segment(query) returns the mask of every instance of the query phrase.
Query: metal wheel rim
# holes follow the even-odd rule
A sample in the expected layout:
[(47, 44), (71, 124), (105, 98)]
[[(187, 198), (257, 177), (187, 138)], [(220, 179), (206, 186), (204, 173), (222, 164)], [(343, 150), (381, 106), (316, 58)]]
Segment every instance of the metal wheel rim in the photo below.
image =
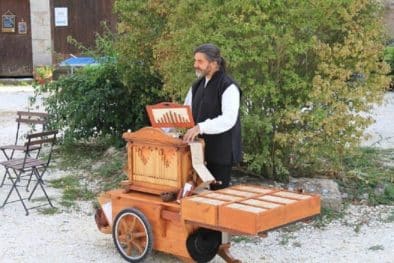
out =
[[(119, 249), (123, 256), (133, 261), (137, 261), (145, 256), (148, 250), (149, 238), (148, 231), (146, 226), (142, 219), (136, 214), (131, 212), (129, 212), (121, 215), (117, 221), (115, 225), (115, 231), (116, 242)], [(133, 231), (136, 225), (139, 227), (143, 226), (142, 227), (141, 231), (129, 233), (120, 233), (121, 229), (119, 228), (123, 227), (123, 232), (125, 227), (126, 228)], [(136, 242), (132, 242), (137, 238), (145, 238), (144, 244), (142, 250), (137, 247)], [(127, 227), (120, 225), (124, 223), (125, 217), (133, 217), (131, 224), (133, 225)], [(133, 253), (136, 249), (140, 251), (136, 256), (133, 256)]]

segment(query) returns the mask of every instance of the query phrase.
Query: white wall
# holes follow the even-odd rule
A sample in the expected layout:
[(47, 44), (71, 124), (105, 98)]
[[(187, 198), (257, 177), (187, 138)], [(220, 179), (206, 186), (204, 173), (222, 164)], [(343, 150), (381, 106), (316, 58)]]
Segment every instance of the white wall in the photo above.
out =
[(50, 5), (49, 0), (30, 0), (31, 19), (32, 41), (33, 63), (33, 67), (41, 65), (52, 65), (52, 51), (51, 28), (50, 9)]

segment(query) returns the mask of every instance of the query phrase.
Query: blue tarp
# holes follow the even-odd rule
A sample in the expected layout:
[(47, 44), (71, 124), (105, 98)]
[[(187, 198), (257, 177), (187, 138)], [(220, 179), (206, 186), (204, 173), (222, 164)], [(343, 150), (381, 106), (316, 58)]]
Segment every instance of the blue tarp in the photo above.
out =
[(59, 65), (59, 66), (63, 66), (78, 67), (82, 67), (87, 65), (96, 64), (97, 64), (96, 60), (94, 58), (90, 57), (72, 57), (62, 61)]

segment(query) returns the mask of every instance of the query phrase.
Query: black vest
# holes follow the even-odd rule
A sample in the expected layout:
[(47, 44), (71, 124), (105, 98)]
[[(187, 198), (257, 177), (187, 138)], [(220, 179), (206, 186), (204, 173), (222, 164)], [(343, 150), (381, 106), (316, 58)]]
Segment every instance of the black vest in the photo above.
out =
[[(239, 90), (239, 86), (226, 74), (222, 71), (216, 71), (204, 89), (205, 78), (202, 78), (196, 81), (192, 86), (192, 111), (193, 117), (196, 123), (202, 122), (208, 119), (214, 118), (222, 114), (222, 96), (224, 92), (231, 84), (235, 84)], [(205, 160), (209, 163), (222, 164), (224, 165), (235, 164), (241, 161), (242, 156), (241, 141), (241, 129), (239, 111), (236, 123), (231, 129), (223, 133), (210, 135), (205, 133), (202, 137), (205, 139)]]

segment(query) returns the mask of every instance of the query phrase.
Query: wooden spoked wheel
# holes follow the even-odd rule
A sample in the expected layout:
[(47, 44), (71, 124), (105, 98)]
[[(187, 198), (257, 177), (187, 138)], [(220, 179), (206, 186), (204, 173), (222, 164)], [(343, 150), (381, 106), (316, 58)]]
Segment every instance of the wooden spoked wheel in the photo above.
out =
[(115, 245), (117, 249), (124, 259), (125, 259), (129, 262), (139, 262), (145, 259), (148, 254), (152, 251), (153, 242), (153, 238), (152, 229), (146, 217), (142, 212), (137, 209), (133, 208), (129, 208), (121, 211), (116, 217), (114, 222), (113, 229), (112, 233)]

